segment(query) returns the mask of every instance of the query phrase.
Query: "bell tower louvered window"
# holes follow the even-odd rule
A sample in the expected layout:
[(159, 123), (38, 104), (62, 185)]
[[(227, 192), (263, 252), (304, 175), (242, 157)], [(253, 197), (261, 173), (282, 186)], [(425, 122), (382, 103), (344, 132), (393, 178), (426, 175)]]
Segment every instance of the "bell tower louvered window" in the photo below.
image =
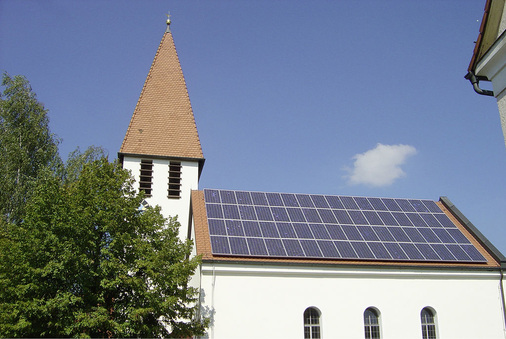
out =
[(181, 162), (179, 162), (171, 161), (169, 165), (168, 191), (168, 197), (171, 198), (180, 198), (181, 194)]
[(146, 197), (151, 197), (152, 195), (153, 172), (153, 162), (152, 160), (148, 160), (142, 159), (141, 161), (140, 174), (139, 187), (139, 191), (144, 191)]

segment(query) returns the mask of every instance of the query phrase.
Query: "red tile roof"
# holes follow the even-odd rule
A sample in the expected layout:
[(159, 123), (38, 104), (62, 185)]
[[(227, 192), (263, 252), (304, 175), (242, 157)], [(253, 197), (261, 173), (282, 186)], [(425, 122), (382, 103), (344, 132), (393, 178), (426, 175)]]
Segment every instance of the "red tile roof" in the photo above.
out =
[(139, 155), (163, 157), (190, 158), (203, 160), (203, 154), (186, 85), (174, 43), (172, 33), (169, 31), (164, 34), (147, 77), (120, 150), (120, 155)]
[(450, 219), (463, 233), (481, 253), (487, 261), (486, 263), (455, 263), (400, 261), (356, 260), (332, 259), (306, 259), (263, 257), (250, 257), (232, 256), (216, 255), (212, 253), (204, 196), (204, 191), (194, 191), (192, 193), (192, 212), (195, 230), (195, 243), (197, 255), (201, 255), (203, 262), (210, 261), (237, 262), (267, 263), (278, 264), (310, 264), (357, 265), (392, 266), (408, 266), (431, 267), (499, 267), (500, 263), (496, 260), (493, 257), (453, 215), (442, 203), (438, 202), (440, 207)]

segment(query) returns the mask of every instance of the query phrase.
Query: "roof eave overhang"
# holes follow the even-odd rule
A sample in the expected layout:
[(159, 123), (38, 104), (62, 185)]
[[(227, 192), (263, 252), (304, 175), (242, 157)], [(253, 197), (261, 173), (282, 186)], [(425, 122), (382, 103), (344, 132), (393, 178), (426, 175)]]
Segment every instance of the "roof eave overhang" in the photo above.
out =
[(505, 0), (487, 0), (485, 5), (484, 12), (480, 27), (478, 36), (475, 43), (475, 47), (473, 53), (468, 69), (468, 71), (476, 74), (475, 70), (477, 65), (497, 38), (499, 32), (499, 28), (502, 16)]
[(504, 90), (506, 86), (506, 30), (497, 39), (476, 65), (473, 73), (477, 76), (484, 77), (492, 82), (494, 92), (496, 96)]

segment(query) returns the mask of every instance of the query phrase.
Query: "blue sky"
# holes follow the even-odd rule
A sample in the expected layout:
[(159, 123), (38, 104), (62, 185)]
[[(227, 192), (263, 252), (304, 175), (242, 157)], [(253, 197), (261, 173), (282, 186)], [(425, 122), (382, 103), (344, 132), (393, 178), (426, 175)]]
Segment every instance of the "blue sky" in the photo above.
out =
[(165, 28), (166, 12), (171, 12), (173, 34), (187, 84), (206, 161), (200, 184), (202, 188), (212, 188), (429, 199), (447, 196), (502, 252), (506, 254), (506, 152), (495, 99), (477, 95), (464, 78), (478, 32), (485, 0), (290, 1), (286, 0), (225, 1), (53, 1), (0, 0), (0, 71), (25, 75), (49, 112), (52, 131), (63, 139), (60, 149), (63, 158), (76, 147), (103, 146), (115, 159), (148, 71)]

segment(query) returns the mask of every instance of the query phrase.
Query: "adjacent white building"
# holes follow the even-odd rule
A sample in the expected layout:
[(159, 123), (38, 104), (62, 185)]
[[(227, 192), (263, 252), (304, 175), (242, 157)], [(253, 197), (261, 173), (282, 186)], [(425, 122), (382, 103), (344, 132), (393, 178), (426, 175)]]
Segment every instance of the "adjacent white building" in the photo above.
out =
[(123, 166), (131, 170), (139, 190), (144, 191), (149, 205), (160, 205), (165, 216), (177, 216), (181, 224), (180, 237), (195, 240), (194, 253), (202, 257), (202, 263), (192, 282), (200, 288), (200, 313), (211, 318), (211, 325), (205, 337), (212, 338), (506, 338), (503, 270), (506, 260), (458, 210), (446, 197), (436, 201), (413, 199), (395, 199), (330, 195), (235, 191), (215, 189), (199, 190), (198, 183), (204, 160), (189, 98), (171, 33), (168, 28), (159, 46), (119, 153)]
[[(478, 38), (475, 47), (466, 78), (470, 80), (476, 92), (483, 95), (494, 96), (497, 100), (501, 123), (506, 144), (506, 42), (506, 4), (505, 0), (487, 0)], [(493, 91), (485, 90), (481, 89), (479, 84), (480, 80), (492, 82)]]

